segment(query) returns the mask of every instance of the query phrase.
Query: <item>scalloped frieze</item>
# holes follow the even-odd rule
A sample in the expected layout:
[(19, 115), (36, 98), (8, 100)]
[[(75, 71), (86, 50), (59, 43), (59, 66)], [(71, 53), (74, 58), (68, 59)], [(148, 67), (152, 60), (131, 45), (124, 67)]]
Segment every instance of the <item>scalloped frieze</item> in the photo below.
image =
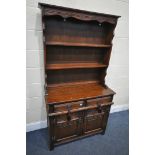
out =
[(93, 21), (93, 20), (98, 22), (100, 23), (107, 22), (112, 24), (116, 24), (117, 22), (117, 18), (104, 16), (105, 15), (100, 15), (96, 14), (96, 15), (90, 13), (88, 14), (89, 13), (78, 12), (74, 11), (66, 10), (51, 8), (44, 8), (44, 15), (47, 16), (51, 16), (58, 15), (64, 18), (68, 18), (71, 17), (79, 20), (88, 21)]

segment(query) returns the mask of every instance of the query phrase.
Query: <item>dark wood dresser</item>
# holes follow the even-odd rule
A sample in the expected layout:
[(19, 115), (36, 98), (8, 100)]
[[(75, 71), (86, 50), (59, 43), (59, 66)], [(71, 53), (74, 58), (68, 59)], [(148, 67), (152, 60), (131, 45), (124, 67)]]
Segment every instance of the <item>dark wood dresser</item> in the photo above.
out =
[(106, 127), (109, 114), (115, 92), (106, 86), (105, 81), (106, 72), (108, 67), (112, 48), (112, 40), (114, 36), (114, 32), (119, 16), (110, 15), (67, 8), (39, 3), (39, 5), (42, 11), (42, 21), (43, 35), (44, 53), (45, 75), (45, 97), (47, 110), (47, 114), (49, 137), (49, 147), (51, 151), (55, 147), (53, 146), (60, 144), (98, 133), (104, 134)]

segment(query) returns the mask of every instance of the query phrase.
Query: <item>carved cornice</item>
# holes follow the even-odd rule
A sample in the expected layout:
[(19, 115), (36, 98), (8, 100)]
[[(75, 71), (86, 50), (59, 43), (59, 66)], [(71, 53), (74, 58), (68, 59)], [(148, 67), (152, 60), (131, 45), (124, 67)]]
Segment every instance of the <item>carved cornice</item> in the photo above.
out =
[(96, 13), (85, 11), (74, 9), (60, 7), (50, 6), (52, 7), (47, 6), (43, 6), (43, 16), (61, 16), (63, 18), (74, 18), (79, 20), (88, 21), (96, 21), (100, 23), (107, 22), (112, 24), (116, 24), (117, 22), (117, 20), (119, 16), (107, 15)]

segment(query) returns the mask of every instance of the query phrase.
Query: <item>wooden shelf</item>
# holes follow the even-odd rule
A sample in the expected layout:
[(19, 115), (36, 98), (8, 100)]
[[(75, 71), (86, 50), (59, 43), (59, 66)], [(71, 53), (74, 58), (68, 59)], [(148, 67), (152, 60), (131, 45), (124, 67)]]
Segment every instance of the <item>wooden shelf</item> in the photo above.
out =
[(110, 95), (114, 95), (116, 93), (109, 88), (106, 88), (101, 85), (102, 84), (96, 83), (74, 83), (76, 84), (69, 85), (67, 84), (62, 86), (52, 87), (47, 87), (47, 91), (48, 95), (47, 96), (47, 104), (61, 103), (74, 101), (78, 101), (84, 99), (89, 99), (93, 98), (106, 96)]
[(68, 86), (72, 86), (75, 85), (73, 86), (78, 85), (85, 84), (83, 85), (88, 84), (99, 84), (99, 81), (95, 80), (97, 81), (93, 80), (91, 81), (86, 81), (72, 82), (63, 83), (53, 84), (47, 84), (47, 87), (50, 88), (60, 87), (68, 85)]
[(100, 63), (65, 63), (63, 64), (47, 64), (46, 67), (47, 70), (53, 70), (68, 69), (83, 68), (103, 68), (108, 66)]
[(101, 48), (106, 47), (107, 48), (112, 46), (112, 45), (98, 44), (83, 43), (78, 43), (64, 42), (46, 42), (46, 45), (50, 45), (61, 46), (73, 46), (86, 47), (100, 47)]

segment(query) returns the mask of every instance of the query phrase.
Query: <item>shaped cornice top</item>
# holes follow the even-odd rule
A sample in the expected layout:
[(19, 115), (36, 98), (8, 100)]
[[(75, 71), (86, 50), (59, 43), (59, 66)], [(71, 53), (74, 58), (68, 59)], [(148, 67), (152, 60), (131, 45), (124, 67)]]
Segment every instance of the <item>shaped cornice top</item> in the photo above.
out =
[(61, 16), (61, 17), (66, 19), (67, 18), (74, 18), (79, 20), (88, 21), (96, 21), (100, 23), (107, 22), (112, 24), (116, 24), (117, 22), (117, 20), (120, 16), (113, 15), (100, 13), (86, 11), (82, 10), (74, 9), (63, 7), (52, 5), (41, 3), (39, 3), (39, 7), (40, 5), (42, 9), (42, 15), (45, 16)]

